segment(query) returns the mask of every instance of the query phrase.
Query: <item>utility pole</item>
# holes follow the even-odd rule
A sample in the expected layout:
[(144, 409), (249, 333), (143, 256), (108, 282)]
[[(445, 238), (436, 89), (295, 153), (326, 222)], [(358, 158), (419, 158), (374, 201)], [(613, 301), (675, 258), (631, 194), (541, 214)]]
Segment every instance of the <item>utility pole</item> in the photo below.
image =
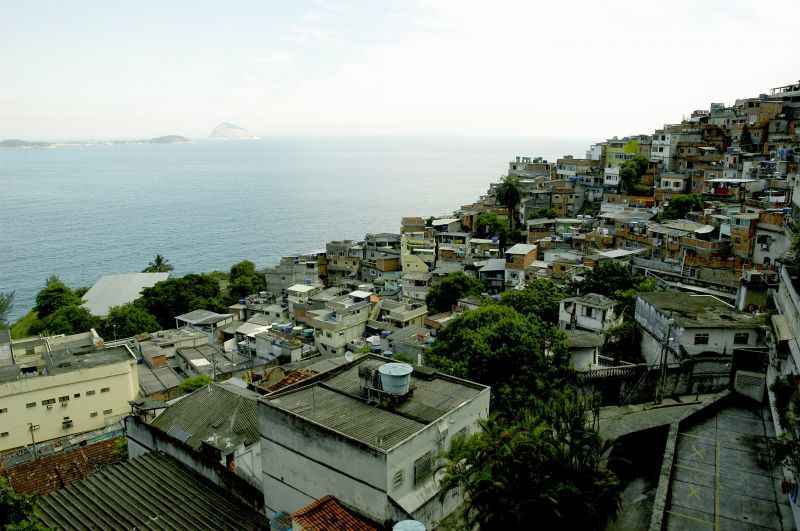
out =
[(667, 369), (667, 362), (670, 338), (673, 324), (673, 320), (671, 318), (668, 322), (667, 332), (662, 341), (662, 346), (660, 358), (659, 378), (656, 387), (654, 400), (654, 404), (660, 404), (663, 398), (663, 391), (666, 383)]
[(31, 436), (33, 448), (34, 455), (34, 459), (38, 461), (38, 453), (37, 449), (34, 435), (34, 431), (38, 430), (40, 426), (40, 425), (29, 422), (28, 425)]

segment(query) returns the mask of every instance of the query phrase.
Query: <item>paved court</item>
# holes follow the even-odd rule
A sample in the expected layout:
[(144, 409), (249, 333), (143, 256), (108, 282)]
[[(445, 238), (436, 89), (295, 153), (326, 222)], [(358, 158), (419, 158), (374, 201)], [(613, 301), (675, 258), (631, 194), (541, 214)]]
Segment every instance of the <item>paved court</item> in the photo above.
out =
[(759, 459), (762, 449), (749, 438), (753, 436), (773, 436), (771, 424), (762, 422), (759, 413), (739, 406), (728, 406), (710, 417), (693, 424), (685, 420), (678, 436), (669, 490), (669, 500), (664, 520), (664, 530), (783, 530), (794, 529), (791, 511), (780, 491), (780, 473), (764, 469)]

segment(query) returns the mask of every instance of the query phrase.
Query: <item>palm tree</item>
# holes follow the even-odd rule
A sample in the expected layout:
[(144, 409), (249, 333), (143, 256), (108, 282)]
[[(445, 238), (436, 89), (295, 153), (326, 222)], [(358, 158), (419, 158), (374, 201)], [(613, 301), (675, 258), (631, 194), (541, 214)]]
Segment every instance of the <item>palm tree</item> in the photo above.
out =
[(519, 186), (519, 179), (515, 176), (506, 176), (497, 188), (496, 193), (496, 197), (498, 202), (507, 208), (509, 219), (509, 228), (512, 233), (514, 230), (514, 222), (516, 215), (516, 208), (519, 204), (521, 200), (521, 192)]
[(174, 267), (169, 262), (166, 258), (159, 254), (157, 254), (154, 258), (142, 272), (148, 273), (167, 272), (174, 270)]

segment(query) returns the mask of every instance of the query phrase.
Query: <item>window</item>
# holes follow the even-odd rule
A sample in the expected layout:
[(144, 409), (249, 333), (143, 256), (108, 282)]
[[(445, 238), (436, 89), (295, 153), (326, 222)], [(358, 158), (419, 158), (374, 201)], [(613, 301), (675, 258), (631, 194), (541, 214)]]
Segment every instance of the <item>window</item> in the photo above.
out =
[(102, 393), (106, 393), (110, 391), (110, 388), (106, 387), (105, 388), (101, 388), (100, 392)]
[(32, 408), (36, 407), (36, 402), (31, 402), (26, 404), (26, 408)]
[(42, 405), (51, 405), (55, 404), (56, 400), (53, 398), (49, 399), (43, 400), (41, 402)]
[(58, 398), (58, 401), (62, 403), (64, 402), (68, 402), (70, 399), (71, 398), (67, 395), (66, 395)]
[(589, 318), (592, 318), (593, 316), (593, 308), (589, 307), (585, 307), (584, 310), (584, 315)]
[(73, 396), (73, 398), (80, 398), (81, 396), (81, 394), (79, 393), (75, 393)]
[(95, 390), (89, 390), (86, 392), (86, 396), (91, 396), (95, 395)]
[(707, 333), (696, 333), (694, 336), (694, 344), (697, 345), (707, 345), (709, 342), (709, 334)]
[(734, 336), (734, 344), (739, 345), (744, 345), (748, 344), (749, 340), (749, 333), (747, 332), (743, 332), (739, 333), (735, 333)]
[(98, 412), (94, 411), (90, 413), (90, 417), (93, 418), (98, 416)]
[(5, 431), (7, 432), (4, 432), (0, 433), (0, 437), (7, 437), (9, 436), (9, 432)]
[(0, 408), (0, 414), (4, 414), (7, 413), (7, 408)]
[(416, 460), (414, 464), (414, 481), (415, 485), (419, 485), (431, 475), (433, 462), (431, 453), (427, 453)]
[(112, 409), (106, 409), (108, 410), (103, 410), (103, 414), (106, 415), (108, 415), (112, 413)]

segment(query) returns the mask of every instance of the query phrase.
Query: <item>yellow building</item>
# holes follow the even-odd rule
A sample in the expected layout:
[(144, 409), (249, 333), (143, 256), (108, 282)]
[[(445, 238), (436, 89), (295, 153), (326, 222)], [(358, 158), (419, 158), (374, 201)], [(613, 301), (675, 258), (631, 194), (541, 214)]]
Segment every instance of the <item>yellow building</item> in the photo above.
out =
[[(136, 357), (127, 346), (104, 348), (92, 343), (81, 345), (76, 342), (60, 341), (74, 336), (57, 338), (39, 338), (2, 345), (0, 360), (0, 451), (58, 438), (71, 436), (103, 428), (120, 421), (130, 410), (128, 402), (139, 397), (138, 369)], [(62, 348), (53, 350), (53, 344)]]

